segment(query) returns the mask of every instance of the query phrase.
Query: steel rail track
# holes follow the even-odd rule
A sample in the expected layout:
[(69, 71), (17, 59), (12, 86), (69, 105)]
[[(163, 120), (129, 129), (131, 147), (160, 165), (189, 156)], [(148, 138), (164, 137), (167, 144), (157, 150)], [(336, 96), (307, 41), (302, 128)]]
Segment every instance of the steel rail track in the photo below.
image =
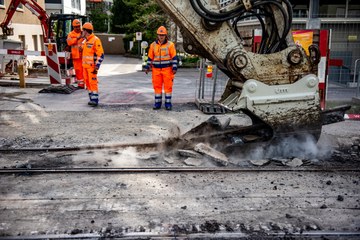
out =
[(150, 173), (179, 172), (359, 172), (360, 168), (347, 168), (325, 169), (303, 168), (273, 168), (259, 169), (237, 168), (232, 167), (230, 168), (198, 167), (151, 167), (141, 168), (136, 167), (132, 168), (50, 168), (52, 169), (44, 168), (35, 168), (31, 169), (23, 168), (8, 168), (0, 169), (0, 174), (24, 174), (39, 173), (43, 174), (62, 173), (130, 173)]
[(200, 233), (184, 233), (140, 232), (116, 233), (108, 236), (105, 234), (97, 233), (67, 234), (60, 234), (38, 235), (0, 237), (0, 240), (17, 240), (24, 239), (28, 240), (37, 239), (108, 239), (175, 239), (179, 238), (194, 239), (251, 239), (268, 239), (278, 239), (279, 237), (287, 239), (324, 239), (324, 237), (330, 237), (332, 240), (335, 236), (338, 239), (358, 239), (360, 235), (360, 232), (328, 231), (305, 231), (301, 233), (285, 233), (273, 232), (265, 234), (263, 233), (258, 235), (255, 233), (250, 234), (246, 233), (238, 232)]
[(134, 147), (140, 147), (145, 148), (150, 147), (154, 148), (159, 146), (165, 143), (165, 142), (155, 142), (150, 143), (136, 143), (128, 144), (124, 143), (123, 145), (122, 143), (116, 144), (108, 144), (88, 145), (78, 146), (70, 147), (72, 146), (66, 147), (51, 147), (45, 148), (41, 147), (39, 148), (35, 147), (31, 148), (0, 148), (0, 152), (49, 152), (70, 151), (77, 151), (103, 149), (121, 148)]

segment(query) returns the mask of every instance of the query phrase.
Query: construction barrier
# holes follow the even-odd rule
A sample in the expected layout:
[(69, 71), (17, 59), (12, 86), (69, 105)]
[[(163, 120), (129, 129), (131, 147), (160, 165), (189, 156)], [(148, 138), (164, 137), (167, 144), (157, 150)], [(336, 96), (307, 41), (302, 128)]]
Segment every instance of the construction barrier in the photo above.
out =
[(226, 84), (228, 78), (225, 74), (218, 70), (217, 66), (210, 62), (205, 59), (200, 59), (198, 68), (200, 71), (200, 75), (197, 83), (196, 96), (195, 100), (196, 104), (201, 111), (207, 114), (221, 114), (226, 112), (226, 109), (217, 103), (220, 98)]
[(349, 120), (360, 120), (360, 114), (345, 114), (344, 117), (344, 119)]
[(57, 48), (55, 43), (45, 43), (45, 53), (47, 61), (47, 65), (48, 73), (50, 79), (50, 83), (53, 84), (61, 84), (61, 79), (60, 66), (59, 59), (57, 53)]
[[(33, 51), (13, 49), (0, 49), (0, 54), (7, 55), (30, 56), (46, 56), (48, 73), (50, 80), (50, 84), (62, 84), (62, 78), (60, 69), (60, 65), (59, 58), (63, 58), (66, 63), (65, 59), (69, 58), (69, 53), (67, 52), (57, 52), (57, 48), (56, 43), (45, 43), (45, 51)], [(65, 76), (66, 80), (66, 84), (67, 83), (71, 82), (69, 80), (70, 76)]]

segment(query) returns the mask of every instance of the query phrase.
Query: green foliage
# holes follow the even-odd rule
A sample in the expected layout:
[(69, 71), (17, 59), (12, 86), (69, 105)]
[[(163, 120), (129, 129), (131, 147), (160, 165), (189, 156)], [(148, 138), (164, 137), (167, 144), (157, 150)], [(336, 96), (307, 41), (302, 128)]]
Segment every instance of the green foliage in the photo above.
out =
[(131, 9), (125, 4), (123, 0), (114, 0), (113, 5), (111, 10), (112, 14), (112, 32), (117, 33), (125, 33), (127, 29), (127, 24), (131, 23), (133, 20), (132, 9)]
[(199, 57), (196, 55), (191, 55), (184, 53), (178, 53), (178, 57), (180, 61), (181, 59), (182, 65), (179, 67), (186, 68), (192, 68), (196, 67), (199, 60)]
[(133, 36), (137, 32), (142, 32), (142, 36), (144, 41), (151, 41), (155, 40), (156, 36), (156, 30), (160, 25), (165, 25), (167, 19), (166, 15), (162, 10), (158, 4), (153, 0), (114, 0), (112, 11), (113, 32), (120, 33), (133, 34)]
[(197, 56), (189, 56), (182, 58), (182, 62), (185, 63), (197, 63), (199, 61), (199, 57)]
[[(125, 33), (124, 41), (125, 49), (129, 49), (129, 42), (134, 40), (136, 32), (142, 32), (142, 41), (147, 41), (149, 44), (156, 39), (156, 31), (159, 26), (164, 25), (166, 26), (167, 17), (158, 4), (153, 0), (114, 0), (112, 10), (112, 32), (117, 33)], [(134, 41), (134, 46), (131, 52), (137, 54), (138, 52), (138, 42)]]
[(89, 14), (89, 16), (94, 27), (94, 31), (97, 32), (107, 32), (108, 28), (108, 16), (106, 13), (106, 7), (104, 3), (98, 3), (96, 7), (97, 8), (92, 9), (92, 10)]

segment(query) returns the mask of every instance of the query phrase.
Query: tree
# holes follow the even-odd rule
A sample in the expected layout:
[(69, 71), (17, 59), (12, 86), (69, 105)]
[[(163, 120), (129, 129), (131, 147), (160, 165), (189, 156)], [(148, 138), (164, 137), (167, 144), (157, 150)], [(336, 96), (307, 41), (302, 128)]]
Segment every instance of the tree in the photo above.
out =
[(98, 3), (97, 7), (91, 10), (91, 12), (89, 15), (93, 25), (96, 32), (107, 32), (108, 28), (107, 23), (108, 19), (108, 15), (106, 13), (106, 5), (105, 7), (104, 3)]
[(135, 34), (137, 32), (142, 32), (144, 39), (155, 39), (156, 34), (155, 32), (157, 28), (161, 25), (165, 25), (167, 18), (166, 14), (162, 10), (158, 4), (153, 0), (115, 0), (112, 10), (114, 31), (115, 32), (131, 34)]
[(112, 32), (117, 33), (126, 33), (127, 29), (127, 24), (131, 23), (133, 20), (133, 12), (132, 14), (133, 9), (129, 9), (129, 7), (125, 4), (123, 0), (114, 0), (113, 5), (111, 9), (112, 15)]

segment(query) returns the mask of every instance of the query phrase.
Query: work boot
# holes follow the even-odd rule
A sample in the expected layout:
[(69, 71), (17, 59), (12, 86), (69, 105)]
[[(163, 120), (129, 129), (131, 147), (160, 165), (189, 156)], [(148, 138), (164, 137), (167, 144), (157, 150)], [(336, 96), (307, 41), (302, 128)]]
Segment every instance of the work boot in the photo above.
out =
[(77, 87), (81, 89), (84, 89), (85, 87), (84, 81), (82, 80), (78, 80), (77, 83)]
[(171, 99), (172, 98), (171, 93), (169, 94), (170, 93), (166, 93), (165, 96), (165, 109), (168, 110), (172, 110), (172, 106)]
[(161, 108), (162, 102), (162, 94), (155, 94), (155, 102), (153, 108), (155, 110), (157, 110)]
[(168, 110), (172, 110), (172, 104), (170, 103), (165, 103), (165, 109)]
[(90, 101), (89, 100), (88, 105), (92, 106), (96, 106), (99, 104), (94, 101)]
[(98, 104), (98, 94), (96, 93), (89, 93), (90, 101), (89, 100), (88, 105), (93, 106), (97, 106)]

